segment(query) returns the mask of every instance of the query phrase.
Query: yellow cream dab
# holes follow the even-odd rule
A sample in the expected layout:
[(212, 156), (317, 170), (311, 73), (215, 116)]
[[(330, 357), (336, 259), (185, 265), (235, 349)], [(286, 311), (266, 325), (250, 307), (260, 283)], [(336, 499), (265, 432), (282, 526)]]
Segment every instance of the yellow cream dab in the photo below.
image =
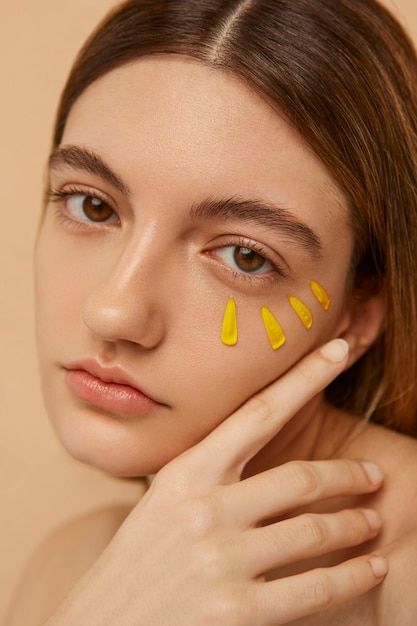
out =
[(232, 346), (236, 344), (238, 339), (237, 323), (236, 310), (236, 306), (233, 297), (230, 297), (226, 307), (223, 319), (221, 338), (222, 338), (222, 341), (225, 345)]
[(288, 296), (290, 304), (299, 317), (305, 328), (309, 329), (312, 327), (313, 319), (311, 312), (306, 305), (297, 298), (293, 296)]
[(282, 346), (286, 342), (286, 338), (280, 325), (271, 312), (264, 306), (262, 306), (261, 311), (264, 324), (267, 334), (269, 340), (272, 348), (276, 350)]
[(324, 310), (328, 310), (330, 303), (330, 298), (328, 294), (324, 288), (317, 282), (312, 280), (310, 284), (311, 289), (316, 298), (323, 308)]

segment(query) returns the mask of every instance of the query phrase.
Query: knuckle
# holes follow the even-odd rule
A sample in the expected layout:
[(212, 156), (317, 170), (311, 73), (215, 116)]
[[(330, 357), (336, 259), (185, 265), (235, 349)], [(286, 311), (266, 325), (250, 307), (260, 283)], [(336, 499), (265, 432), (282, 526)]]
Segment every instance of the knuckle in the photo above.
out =
[(306, 514), (300, 517), (300, 527), (299, 532), (300, 536), (300, 540), (316, 553), (320, 552), (329, 544), (329, 533), (325, 524), (317, 515), (311, 514)]
[(367, 536), (370, 530), (369, 524), (364, 515), (360, 510), (345, 510), (344, 513), (346, 517), (345, 525), (347, 530), (345, 530), (346, 536), (350, 538), (351, 542), (355, 542)]
[(249, 418), (258, 423), (268, 425), (275, 416), (276, 408), (272, 397), (267, 393), (263, 392), (251, 397), (246, 403), (244, 408), (245, 412)]
[(303, 461), (293, 461), (287, 464), (287, 470), (289, 473), (287, 480), (290, 480), (293, 485), (296, 492), (300, 497), (310, 497), (320, 491), (320, 483), (318, 475), (310, 463)]
[(368, 531), (368, 524), (364, 516), (361, 511), (356, 511), (348, 508), (345, 512), (346, 516), (346, 526), (349, 531), (354, 538), (357, 535), (362, 535), (364, 531)]
[(355, 489), (358, 485), (358, 478), (361, 477), (356, 470), (357, 470), (356, 463), (345, 459), (340, 461), (341, 472), (343, 483), (346, 489), (350, 491)]
[(334, 604), (335, 594), (329, 578), (325, 573), (325, 570), (320, 570), (314, 581), (306, 588), (307, 600), (310, 606), (315, 610), (322, 611), (328, 608)]
[(236, 625), (241, 624), (240, 618), (241, 610), (241, 605), (238, 599), (238, 596), (233, 593), (224, 593), (218, 600), (216, 610), (216, 623)]
[(302, 361), (296, 365), (296, 370), (298, 374), (301, 379), (301, 384), (306, 384), (310, 387), (315, 386), (316, 381), (317, 377), (316, 368), (314, 368), (310, 362)]
[(236, 589), (234, 585), (224, 585), (220, 592), (213, 594), (213, 602), (205, 606), (202, 610), (201, 619), (201, 623), (207, 626), (241, 626), (246, 625), (254, 626), (255, 622), (248, 622), (245, 613), (245, 597), (241, 590)]
[(196, 557), (198, 564), (198, 569), (204, 572), (206, 579), (211, 582), (217, 581), (221, 583), (227, 579), (230, 572), (227, 555), (225, 552), (224, 547), (215, 542), (207, 541), (206, 542), (200, 543), (196, 551)]
[(356, 567), (349, 568), (349, 576), (346, 584), (346, 588), (349, 589), (351, 595), (355, 596), (360, 594), (364, 592), (366, 579), (363, 574), (364, 569)]
[(222, 517), (220, 503), (218, 499), (213, 494), (187, 500), (180, 505), (178, 512), (182, 526), (187, 533), (197, 539), (205, 537), (220, 527)]

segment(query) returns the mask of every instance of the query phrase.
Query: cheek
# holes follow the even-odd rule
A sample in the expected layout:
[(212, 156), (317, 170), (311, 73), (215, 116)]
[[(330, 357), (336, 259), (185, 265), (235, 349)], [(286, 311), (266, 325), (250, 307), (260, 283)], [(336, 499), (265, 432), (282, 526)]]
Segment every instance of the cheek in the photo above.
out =
[[(275, 351), (271, 346), (262, 315), (262, 304), (250, 305), (243, 303), (236, 296), (237, 329), (238, 337), (236, 345), (225, 345), (222, 341), (222, 323), (227, 302), (227, 296), (222, 303), (218, 302), (219, 309), (215, 317), (206, 317), (205, 324), (204, 343), (197, 334), (193, 335), (188, 334), (189, 341), (183, 351), (184, 363), (189, 363), (189, 368), (181, 368), (179, 386), (181, 390), (183, 406), (192, 419), (199, 415), (197, 428), (202, 427), (205, 432), (219, 423), (236, 409), (251, 396), (284, 374), (289, 368), (303, 356), (334, 335), (339, 317), (335, 302), (327, 312), (312, 296), (305, 293), (299, 299), (308, 303), (308, 308), (312, 315), (313, 324), (308, 330), (291, 306), (286, 295), (270, 304), (265, 297), (268, 308), (279, 322), (286, 337), (285, 343)], [(185, 389), (189, 390), (185, 398)]]
[(55, 245), (47, 242), (41, 235), (35, 253), (35, 262), (34, 266), (35, 280), (36, 326), (41, 357), (45, 348), (57, 341), (71, 331), (74, 323), (74, 312), (78, 313), (77, 320), (89, 279), (88, 274), (82, 267), (78, 267), (72, 258), (62, 249), (57, 249)]

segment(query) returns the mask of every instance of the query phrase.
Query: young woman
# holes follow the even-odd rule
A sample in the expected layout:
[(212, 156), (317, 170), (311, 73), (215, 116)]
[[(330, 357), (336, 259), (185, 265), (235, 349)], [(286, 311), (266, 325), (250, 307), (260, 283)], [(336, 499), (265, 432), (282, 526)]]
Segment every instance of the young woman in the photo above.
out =
[(36, 248), (36, 288), (40, 360), (47, 408), (60, 439), (75, 458), (118, 476), (156, 476), (133, 512), (111, 510), (61, 530), (44, 545), (28, 572), (8, 624), (49, 624), (252, 625), (309, 624), (411, 625), (417, 608), (412, 575), (416, 563), (417, 461), (415, 431), (417, 359), (412, 340), (416, 326), (416, 272), (412, 245), (417, 239), (417, 60), (405, 34), (387, 11), (372, 0), (134, 0), (116, 9), (91, 37), (77, 59), (61, 100), (50, 159), (47, 199)]

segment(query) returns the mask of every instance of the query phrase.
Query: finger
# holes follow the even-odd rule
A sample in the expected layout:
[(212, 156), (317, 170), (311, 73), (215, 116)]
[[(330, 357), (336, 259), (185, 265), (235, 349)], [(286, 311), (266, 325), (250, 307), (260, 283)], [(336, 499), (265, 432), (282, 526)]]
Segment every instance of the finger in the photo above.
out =
[(237, 524), (244, 528), (249, 527), (318, 501), (335, 497), (357, 495), (374, 492), (381, 484), (384, 477), (378, 466), (371, 462), (346, 459), (335, 459), (319, 461), (292, 461), (244, 480), (237, 484), (222, 486), (215, 493), (221, 503), (221, 507), (233, 525)]
[(330, 514), (305, 514), (264, 527), (252, 529), (243, 534), (239, 546), (242, 561), (245, 565), (247, 575), (257, 577), (277, 568), (311, 558), (324, 555), (339, 549), (355, 546), (372, 539), (378, 535), (382, 524), (379, 515), (373, 510), (360, 509), (354, 510), (349, 509)]
[(348, 357), (348, 343), (342, 339), (335, 339), (304, 358), (278, 380), (251, 398), (239, 409), (221, 424), (201, 442), (189, 451), (188, 457), (197, 457), (193, 460), (205, 467), (207, 463), (221, 474), (229, 474), (231, 470), (240, 474), (248, 461), (273, 438), (290, 419), (298, 411), (312, 398), (329, 384), (343, 369)]
[(383, 557), (370, 555), (353, 559), (331, 568), (312, 570), (295, 576), (257, 585), (254, 613), (265, 615), (265, 619), (262, 623), (266, 626), (274, 626), (278, 623), (283, 624), (306, 616), (315, 614), (359, 596), (365, 593), (381, 582), (387, 573), (388, 567), (387, 561)]

